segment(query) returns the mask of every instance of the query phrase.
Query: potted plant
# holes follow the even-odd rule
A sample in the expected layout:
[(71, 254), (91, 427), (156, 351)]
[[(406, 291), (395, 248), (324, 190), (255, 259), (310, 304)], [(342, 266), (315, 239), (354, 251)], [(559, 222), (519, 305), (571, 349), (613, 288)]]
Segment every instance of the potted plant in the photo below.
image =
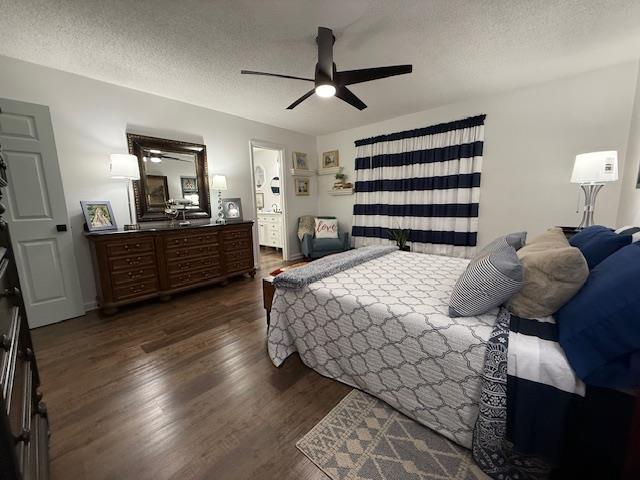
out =
[(389, 229), (389, 236), (391, 240), (394, 240), (401, 251), (410, 251), (410, 246), (406, 245), (407, 241), (409, 240), (410, 234), (410, 229), (403, 229), (397, 228), (399, 229)]

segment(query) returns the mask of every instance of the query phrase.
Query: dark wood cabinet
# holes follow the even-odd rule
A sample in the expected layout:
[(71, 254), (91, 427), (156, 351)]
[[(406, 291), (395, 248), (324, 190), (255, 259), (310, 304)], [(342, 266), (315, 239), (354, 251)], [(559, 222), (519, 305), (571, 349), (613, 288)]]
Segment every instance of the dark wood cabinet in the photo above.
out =
[(194, 225), (187, 227), (166, 227), (155, 229), (133, 231), (88, 233), (87, 237), (91, 242), (98, 293), (98, 303), (105, 313), (114, 313), (119, 306), (155, 297), (167, 298), (175, 293), (210, 284), (224, 282), (230, 277), (245, 274), (255, 275), (252, 229), (253, 222), (221, 225), (215, 224)]
[[(49, 475), (48, 468), (48, 453), (49, 431), (46, 407), (38, 390), (40, 383), (37, 365), (30, 334), (14, 257), (11, 248), (10, 235), (7, 224), (2, 218), (5, 208), (0, 203), (0, 479), (15, 480), (47, 479)], [(2, 188), (6, 187), (5, 166), (0, 157), (0, 200), (2, 196)]]

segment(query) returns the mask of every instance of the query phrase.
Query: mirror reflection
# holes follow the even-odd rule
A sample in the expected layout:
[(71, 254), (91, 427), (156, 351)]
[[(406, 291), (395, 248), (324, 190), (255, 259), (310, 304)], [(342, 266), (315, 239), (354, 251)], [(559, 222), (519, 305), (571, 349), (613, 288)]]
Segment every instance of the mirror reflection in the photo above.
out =
[(160, 207), (164, 209), (167, 202), (174, 203), (183, 203), (179, 200), (184, 201), (188, 209), (199, 209), (199, 197), (196, 166), (196, 155), (191, 153), (178, 153), (151, 149), (143, 151), (143, 161), (145, 165), (145, 178), (147, 189), (147, 200), (150, 207)]

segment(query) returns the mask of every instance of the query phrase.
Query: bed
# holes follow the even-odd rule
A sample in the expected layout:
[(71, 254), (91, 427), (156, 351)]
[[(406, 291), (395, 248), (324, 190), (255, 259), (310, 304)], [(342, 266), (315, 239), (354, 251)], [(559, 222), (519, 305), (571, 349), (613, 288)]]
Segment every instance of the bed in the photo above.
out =
[(268, 352), (274, 364), (279, 367), (293, 352), (298, 352), (303, 362), (321, 374), (372, 394), (422, 424), (467, 448), (472, 446), (472, 433), (477, 416), (486, 346), (497, 319), (498, 308), (479, 316), (455, 318), (448, 317), (449, 297), (457, 279), (470, 260), (434, 255), (396, 251), (316, 281), (297, 290), (277, 288), (274, 298), (268, 335)]

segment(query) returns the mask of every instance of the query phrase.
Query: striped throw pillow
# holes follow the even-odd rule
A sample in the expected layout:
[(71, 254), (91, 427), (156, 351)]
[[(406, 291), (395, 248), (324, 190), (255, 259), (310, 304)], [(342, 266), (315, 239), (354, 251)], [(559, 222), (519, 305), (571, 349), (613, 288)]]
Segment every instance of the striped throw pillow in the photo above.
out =
[(515, 250), (503, 236), (503, 242), (497, 242), (489, 252), (482, 252), (473, 259), (457, 281), (452, 293), (449, 304), (449, 314), (452, 317), (473, 316), (482, 314), (505, 303), (514, 295), (519, 292), (523, 285), (523, 270)]

